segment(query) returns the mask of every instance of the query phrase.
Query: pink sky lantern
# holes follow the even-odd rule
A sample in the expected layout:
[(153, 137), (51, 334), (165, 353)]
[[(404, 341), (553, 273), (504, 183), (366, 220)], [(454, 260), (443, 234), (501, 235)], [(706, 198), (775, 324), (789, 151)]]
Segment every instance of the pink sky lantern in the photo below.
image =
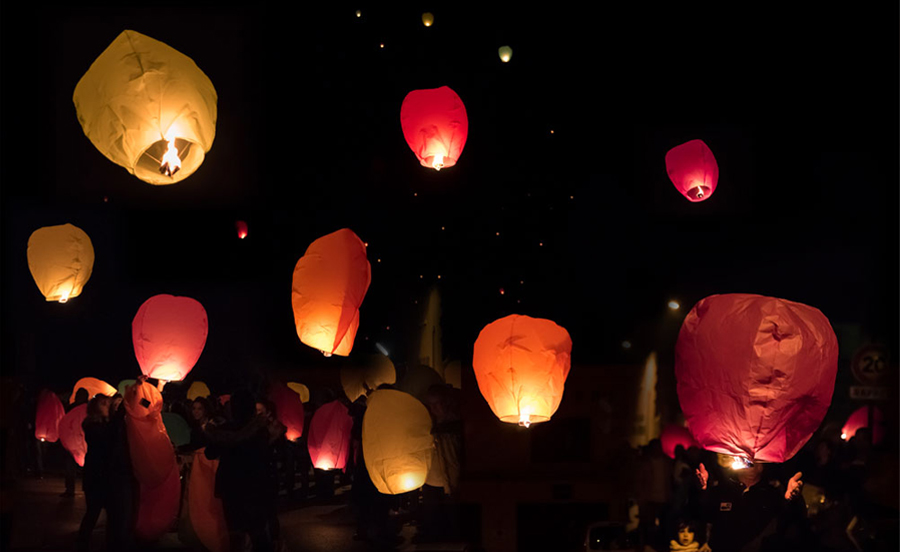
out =
[(188, 297), (179, 297), (164, 294), (151, 297), (142, 304), (132, 323), (134, 351), (142, 371), (146, 376), (166, 381), (182, 381), (191, 370), (198, 360), (205, 346), (208, 332), (208, 323), (206, 311), (198, 301)]
[(337, 400), (325, 404), (316, 411), (311, 421), (308, 438), (308, 447), (311, 460), (315, 468), (324, 470), (339, 469), (344, 469), (346, 465), (350, 443), (350, 434), (353, 423), (346, 406)]
[(663, 428), (660, 437), (661, 444), (664, 452), (667, 456), (674, 459), (677, 445), (682, 445), (686, 451), (693, 446), (699, 447), (688, 429), (682, 426), (675, 424), (670, 424)]
[(248, 235), (248, 226), (246, 222), (242, 220), (238, 220), (236, 223), (236, 228), (239, 239), (245, 239)]
[(39, 394), (37, 403), (35, 425), (35, 437), (43, 442), (56, 442), (59, 437), (59, 424), (66, 414), (63, 405), (56, 394), (44, 388)]
[[(847, 442), (854, 437), (859, 429), (869, 426), (869, 422), (868, 407), (863, 406), (852, 413), (842, 428), (841, 438)], [(872, 431), (872, 444), (879, 444), (883, 439), (885, 430), (883, 414), (880, 408), (872, 407), (874, 410), (873, 414), (874, 428)]]
[(299, 395), (285, 385), (280, 383), (275, 383), (270, 386), (269, 393), (269, 397), (275, 405), (276, 409), (277, 419), (286, 426), (287, 430), (286, 435), (287, 439), (293, 441), (302, 436), (303, 432), (305, 414), (303, 404)]
[(758, 462), (784, 462), (794, 456), (818, 428), (830, 405), (837, 371), (838, 343), (829, 321), (818, 309), (786, 300), (747, 294), (726, 294), (707, 297), (696, 304), (683, 322), (676, 346), (675, 372), (679, 400), (692, 434), (702, 448), (734, 457), (738, 464)]
[(668, 175), (679, 192), (692, 202), (706, 201), (714, 192), (717, 185), (719, 173), (717, 162), (710, 148), (701, 140), (695, 139), (675, 147), (667, 152), (665, 160)]
[(433, 89), (412, 90), (404, 99), (401, 106), (401, 127), (407, 143), (419, 160), (422, 166), (437, 170), (454, 166), (462, 153), (468, 134), (468, 120), (465, 107), (459, 96), (447, 86)]
[(64, 448), (70, 452), (78, 465), (83, 466), (87, 450), (87, 446), (84, 433), (82, 427), (83, 422), (86, 417), (87, 409), (87, 404), (83, 404), (76, 407), (70, 411), (60, 420), (58, 428), (59, 439)]

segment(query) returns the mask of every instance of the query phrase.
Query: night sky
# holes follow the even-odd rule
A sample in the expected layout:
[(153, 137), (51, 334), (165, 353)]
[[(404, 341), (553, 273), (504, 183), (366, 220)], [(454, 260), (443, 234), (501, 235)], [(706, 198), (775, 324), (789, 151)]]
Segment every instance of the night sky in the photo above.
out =
[[(313, 10), (302, 3), (110, 8), (8, 6), (2, 7), (2, 164), (2, 368), (35, 384), (64, 390), (85, 375), (113, 382), (139, 374), (131, 343), (131, 320), (144, 300), (159, 293), (193, 296), (209, 313), (209, 340), (192, 376), (224, 387), (248, 372), (272, 369), (296, 374), (327, 361), (296, 338), (290, 300), (291, 273), (312, 240), (346, 226), (367, 242), (373, 281), (365, 299), (354, 354), (372, 352), (379, 342), (402, 361), (417, 343), (421, 311), (431, 285), (441, 289), (445, 356), (470, 363), (475, 339), (483, 326), (512, 312), (553, 319), (573, 337), (573, 365), (639, 362), (654, 348), (666, 362), (682, 317), (697, 300), (714, 293), (758, 293), (806, 303), (825, 312), (843, 340), (846, 328), (858, 328), (858, 340), (886, 341), (898, 357), (898, 71), (896, 12), (846, 5), (837, 10), (714, 3), (707, 7), (594, 4), (591, 8), (488, 9), (436, 2), (397, 9), (335, 2)], [(149, 186), (105, 158), (82, 133), (71, 98), (77, 82), (97, 56), (126, 28), (151, 36), (191, 57), (215, 85), (219, 99), (215, 142), (199, 170), (180, 184)], [(421, 167), (400, 132), (400, 104), (408, 91), (445, 85), (459, 93), (469, 116), (469, 137), (457, 166), (437, 172)], [(63, 305), (44, 301), (25, 261), (28, 237), (36, 228), (69, 222), (87, 231), (96, 252), (93, 274), (82, 295)], [(697, 137), (708, 143), (720, 166), (719, 185), (711, 199), (694, 205), (681, 196), (668, 179), (663, 158), (670, 148)], [(235, 220), (248, 221), (249, 238), (237, 239)], [(512, 46), (512, 61), (501, 64), (497, 48)], [(432, 28), (421, 23), (424, 10), (435, 14)], [(666, 308), (670, 298), (683, 304), (676, 314)]]

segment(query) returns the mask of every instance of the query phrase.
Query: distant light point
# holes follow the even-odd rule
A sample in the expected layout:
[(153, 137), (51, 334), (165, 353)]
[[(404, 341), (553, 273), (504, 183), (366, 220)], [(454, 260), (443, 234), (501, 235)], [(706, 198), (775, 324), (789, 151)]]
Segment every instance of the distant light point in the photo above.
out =
[(630, 349), (632, 345), (631, 342), (626, 340), (627, 341), (623, 341), (621, 345), (623, 349)]
[(357, 18), (360, 18), (361, 16), (361, 10), (356, 10), (355, 14)]
[(677, 310), (680, 308), (680, 304), (676, 301), (671, 299), (668, 303), (668, 307), (672, 310)]

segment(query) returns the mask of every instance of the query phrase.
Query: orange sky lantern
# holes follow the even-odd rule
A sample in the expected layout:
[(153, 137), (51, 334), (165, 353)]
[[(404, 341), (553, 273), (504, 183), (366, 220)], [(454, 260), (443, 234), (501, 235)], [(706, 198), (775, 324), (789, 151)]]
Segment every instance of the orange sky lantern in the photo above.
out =
[(84, 388), (88, 393), (88, 399), (92, 399), (97, 395), (113, 396), (118, 392), (117, 388), (113, 387), (109, 384), (99, 379), (91, 377), (86, 377), (78, 380), (75, 385), (70, 396), (69, 404), (74, 404), (78, 389)]
[(496, 416), (502, 421), (528, 427), (532, 424), (548, 421), (559, 406), (563, 395), (565, 381), (570, 369), (572, 341), (567, 331), (552, 321), (520, 315), (510, 315), (489, 324), (481, 331), (474, 346), (473, 367), (480, 391)]
[(350, 446), (350, 434), (353, 423), (347, 408), (339, 401), (335, 400), (324, 405), (315, 412), (310, 424), (308, 439), (308, 447), (311, 460), (316, 469), (328, 470), (345, 468)]
[(63, 406), (57, 395), (51, 391), (43, 388), (38, 397), (36, 410), (35, 429), (35, 437), (43, 442), (56, 442), (59, 438), (59, 423), (66, 414)]
[(58, 431), (59, 439), (64, 448), (70, 452), (78, 465), (83, 466), (87, 450), (87, 446), (84, 433), (82, 428), (82, 424), (87, 415), (87, 404), (82, 404), (69, 411), (60, 421), (58, 427)]
[(217, 114), (217, 94), (210, 80), (189, 57), (161, 42), (137, 32), (126, 29), (104, 50), (78, 82), (73, 97), (77, 115), (85, 134), (102, 154), (140, 179), (154, 185), (165, 185), (181, 181), (195, 172), (202, 163), (214, 140)]
[(47, 300), (65, 303), (70, 299), (79, 296), (91, 275), (94, 261), (94, 250), (89, 236), (81, 229), (71, 224), (65, 224), (56, 226), (42, 227), (32, 233), (28, 241), (27, 256), (29, 269), (38, 287)]
[(455, 166), (462, 152), (468, 135), (468, 120), (465, 107), (459, 96), (447, 86), (434, 89), (412, 90), (404, 99), (401, 106), (401, 127), (407, 143), (423, 166), (438, 170)]
[(819, 310), (809, 306), (781, 299), (748, 294), (726, 294), (707, 297), (696, 304), (683, 322), (676, 346), (675, 371), (679, 401), (693, 436), (702, 448), (733, 457), (736, 466), (757, 462), (785, 462), (796, 454), (819, 426), (830, 406), (837, 371), (838, 343), (829, 321)]
[(718, 183), (719, 171), (716, 160), (711, 150), (702, 140), (696, 139), (677, 146), (667, 152), (665, 160), (668, 175), (678, 191), (692, 202), (706, 201), (714, 192)]
[(189, 483), (188, 498), (189, 517), (192, 527), (203, 545), (211, 552), (229, 552), (229, 536), (221, 500), (215, 496), (215, 479), (219, 460), (208, 460), (205, 455), (205, 447), (194, 452)]
[(198, 301), (188, 297), (179, 297), (164, 294), (151, 297), (141, 305), (132, 323), (132, 332), (135, 355), (144, 375), (166, 381), (181, 381), (192, 369), (203, 351), (208, 333), (208, 323), (206, 311)]
[(389, 389), (374, 391), (368, 398), (366, 412), (363, 419), (362, 442), (366, 467), (373, 484), (383, 494), (400, 494), (417, 489), (423, 485), (431, 465), (434, 448), (431, 417), (426, 407), (418, 400), (405, 392)]
[(301, 342), (320, 351), (327, 356), (333, 355), (348, 356), (352, 349), (359, 323), (359, 310), (371, 281), (371, 268), (366, 256), (366, 247), (357, 235), (348, 229), (342, 229), (315, 240), (296, 264), (293, 274), (292, 287), (292, 304), (296, 329)]

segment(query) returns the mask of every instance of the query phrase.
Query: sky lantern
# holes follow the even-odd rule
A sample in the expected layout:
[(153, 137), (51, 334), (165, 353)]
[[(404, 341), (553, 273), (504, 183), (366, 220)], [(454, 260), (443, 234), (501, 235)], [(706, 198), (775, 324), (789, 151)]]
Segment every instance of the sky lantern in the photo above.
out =
[(678, 445), (682, 445), (686, 451), (692, 447), (699, 447), (688, 429), (683, 426), (675, 424), (669, 424), (663, 428), (660, 435), (660, 439), (663, 451), (668, 457), (674, 459), (675, 455), (675, 450)]
[(309, 388), (305, 385), (300, 383), (294, 382), (289, 382), (287, 385), (289, 389), (297, 393), (300, 398), (302, 403), (307, 403), (310, 399), (310, 393)]
[(506, 63), (510, 61), (513, 51), (511, 47), (504, 45), (499, 48), (498, 51), (499, 56), (502, 62)]
[(707, 297), (695, 305), (683, 322), (676, 346), (675, 372), (679, 400), (692, 434), (702, 448), (733, 457), (736, 466), (757, 462), (783, 462), (791, 458), (808, 440), (824, 418), (831, 401), (837, 369), (838, 343), (829, 321), (819, 310), (809, 306), (781, 299), (748, 294), (726, 294)]
[(163, 398), (161, 394), (155, 386), (144, 382), (127, 388), (123, 403), (126, 410), (126, 426), (130, 454), (135, 476), (139, 481), (153, 487), (162, 484), (168, 476), (170, 464), (175, 462), (174, 450), (162, 419)]
[(190, 443), (190, 436), (191, 430), (186, 420), (178, 414), (173, 412), (162, 412), (161, 417), (167, 433), (172, 443), (175, 447), (186, 445)]
[(79, 296), (91, 276), (94, 259), (94, 250), (89, 236), (81, 229), (71, 224), (65, 224), (40, 228), (32, 233), (28, 241), (27, 254), (29, 269), (39, 289), (47, 301), (65, 303), (70, 299)]
[(193, 368), (204, 348), (208, 332), (208, 323), (206, 311), (198, 301), (188, 297), (179, 297), (164, 294), (151, 297), (141, 305), (132, 323), (132, 332), (135, 355), (144, 375), (166, 381), (181, 381)]
[(200, 449), (194, 453), (188, 492), (188, 514), (194, 531), (203, 545), (211, 552), (229, 552), (229, 535), (224, 516), (224, 512), (221, 499), (215, 497), (215, 478), (219, 460), (210, 460), (205, 457), (205, 449)]
[(242, 220), (238, 220), (236, 223), (236, 228), (239, 239), (245, 239), (248, 235), (248, 226), (246, 222)]
[(528, 427), (533, 423), (548, 421), (557, 409), (562, 399), (565, 381), (569, 372), (572, 342), (567, 331), (552, 321), (520, 315), (510, 315), (488, 324), (480, 333), (474, 346), (473, 367), (480, 391), (497, 417), (502, 421)]
[[(868, 407), (863, 406), (852, 413), (842, 428), (841, 439), (848, 441), (853, 438), (858, 430), (869, 426), (869, 418)], [(872, 432), (872, 444), (879, 444), (883, 439), (885, 430), (883, 414), (880, 408), (872, 407), (874, 410), (873, 414), (874, 428)]]
[(78, 119), (86, 135), (100, 152), (138, 178), (153, 185), (165, 185), (181, 181), (195, 172), (202, 163), (214, 140), (217, 114), (217, 94), (210, 80), (190, 58), (163, 43), (134, 31), (125, 30), (95, 60), (76, 86), (73, 98)]
[(194, 381), (189, 388), (186, 395), (188, 399), (192, 401), (199, 397), (208, 397), (211, 395), (211, 391), (205, 383), (201, 381)]
[(379, 354), (364, 355), (355, 363), (346, 365), (341, 368), (340, 374), (341, 384), (348, 399), (353, 403), (358, 398), (376, 389), (383, 384), (394, 384), (396, 380), (396, 371), (393, 363), (387, 356)]
[(458, 95), (447, 86), (434, 89), (412, 90), (404, 99), (401, 106), (401, 125), (406, 142), (416, 155), (422, 166), (437, 170), (454, 166), (460, 157), (466, 141), (468, 130), (468, 120), (464, 104)]
[(716, 188), (719, 174), (717, 162), (711, 150), (702, 140), (696, 139), (677, 146), (667, 152), (665, 160), (668, 175), (679, 192), (692, 202), (698, 202), (708, 199), (714, 192)]
[(70, 397), (69, 404), (74, 404), (78, 389), (83, 388), (88, 392), (88, 399), (92, 399), (97, 395), (103, 395), (111, 397), (115, 395), (118, 391), (115, 387), (99, 379), (91, 377), (86, 377), (78, 380), (73, 388), (72, 393)]
[(57, 395), (51, 391), (44, 389), (39, 393), (37, 403), (35, 425), (35, 437), (43, 442), (56, 442), (59, 437), (59, 423), (66, 414), (63, 406)]
[(297, 333), (302, 343), (321, 351), (325, 356), (337, 355), (348, 356), (352, 349), (359, 323), (359, 310), (371, 281), (371, 268), (366, 256), (366, 247), (355, 233), (345, 228), (316, 239), (307, 249), (295, 266), (292, 284), (292, 304)]
[(431, 465), (434, 446), (431, 432), (432, 424), (430, 415), (426, 407), (418, 400), (404, 392), (390, 389), (374, 391), (368, 398), (368, 405), (363, 419), (362, 442), (366, 467), (373, 483), (381, 494), (399, 494), (417, 489), (423, 485)]
[(71, 410), (59, 421), (58, 430), (59, 439), (64, 448), (70, 452), (78, 465), (83, 466), (87, 450), (87, 446), (84, 433), (82, 428), (82, 424), (87, 414), (87, 403), (75, 407)]
[(424, 26), (428, 27), (432, 26), (434, 21), (434, 17), (432, 13), (428, 12), (424, 12), (422, 16), (422, 21)]
[(275, 405), (276, 409), (277, 419), (287, 427), (286, 438), (292, 442), (303, 435), (305, 413), (303, 404), (298, 394), (281, 383), (274, 383), (270, 386), (269, 393), (269, 397)]
[(315, 411), (310, 424), (308, 439), (308, 447), (311, 461), (314, 467), (321, 470), (344, 469), (347, 461), (350, 443), (350, 435), (353, 423), (347, 408), (340, 401), (336, 400), (324, 405)]

